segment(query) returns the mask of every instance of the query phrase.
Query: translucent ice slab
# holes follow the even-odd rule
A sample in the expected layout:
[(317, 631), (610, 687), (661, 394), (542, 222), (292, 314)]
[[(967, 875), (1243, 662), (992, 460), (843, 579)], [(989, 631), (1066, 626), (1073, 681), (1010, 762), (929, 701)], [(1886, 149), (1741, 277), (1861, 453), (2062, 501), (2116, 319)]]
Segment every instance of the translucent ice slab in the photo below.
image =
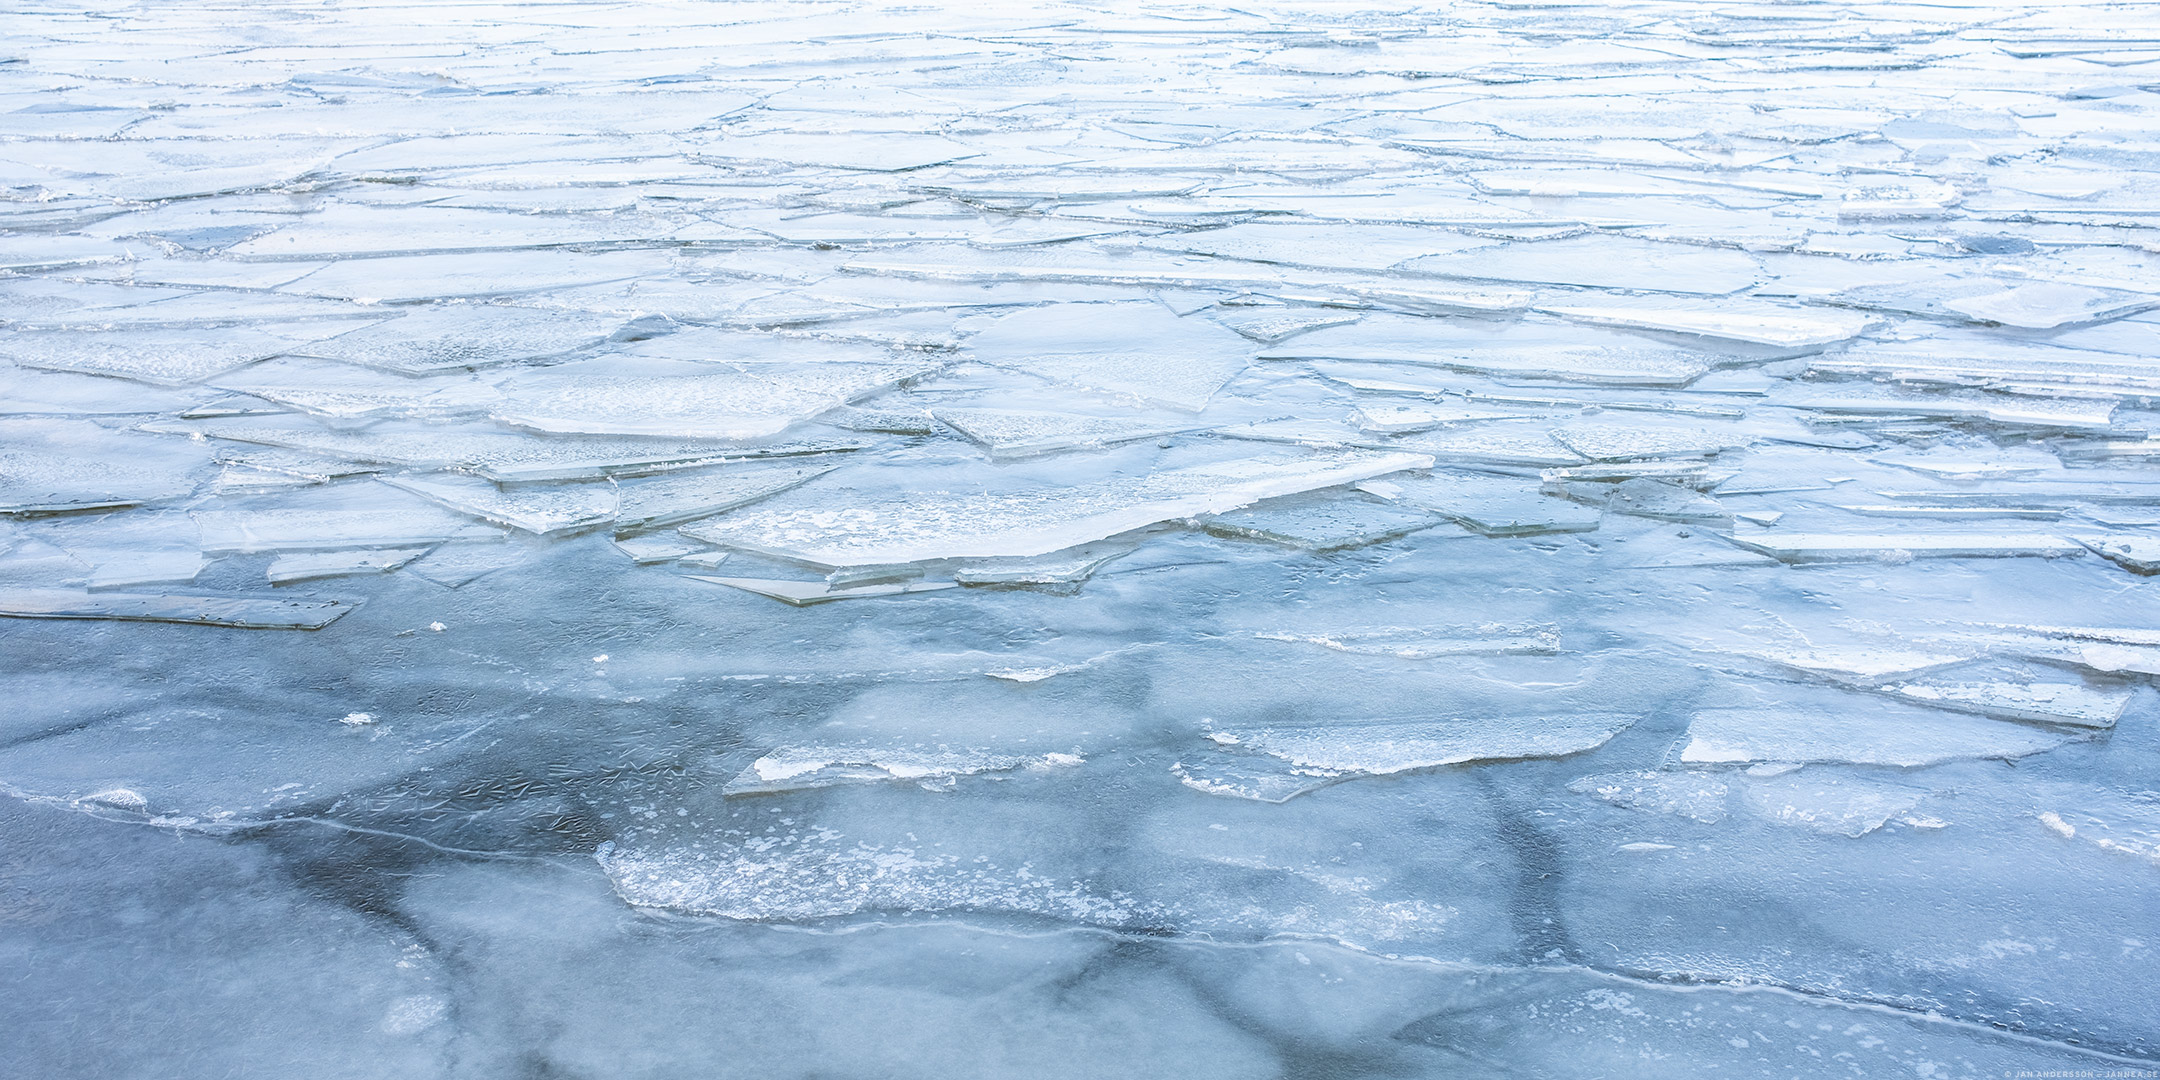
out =
[(1168, 420), (1131, 417), (1078, 415), (1067, 412), (1043, 412), (974, 408), (936, 409), (933, 415), (1000, 459), (1018, 459), (1075, 450), (1106, 447), (1149, 438), (1157, 438), (1190, 430), (1193, 424)]
[(503, 486), (481, 478), (446, 474), (385, 476), (382, 481), (457, 512), (541, 536), (559, 535), (592, 528), (616, 519), (620, 498), (614, 483), (605, 481), (577, 484)]
[(844, 510), (829, 510), (829, 483), (805, 487), (773, 503), (685, 527), (685, 534), (719, 545), (764, 553), (826, 568), (950, 559), (1038, 556), (1166, 520), (1231, 510), (1266, 498), (1347, 483), (1429, 464), (1430, 459), (1410, 454), (1343, 452), (1233, 460), (1148, 474), (1085, 481), (1065, 487), (991, 491), (864, 492), (848, 499)]
[(226, 595), (180, 595), (9, 588), (0, 589), (0, 616), (49, 619), (99, 619), (196, 624), (246, 628), (315, 630), (336, 621), (355, 606), (355, 602), (336, 600), (304, 600)]
[(386, 573), (396, 570), (430, 550), (424, 547), (373, 550), (287, 553), (279, 555), (268, 568), (267, 575), (271, 584), (280, 585), (327, 578)]
[(201, 532), (202, 551), (213, 554), (297, 551), (333, 551), (433, 544), (448, 541), (499, 538), (502, 530), (472, 523), (468, 518), (423, 506), (404, 509), (329, 509), (207, 510), (192, 514)]
[(561, 356), (601, 343), (622, 327), (622, 319), (567, 311), (536, 310), (484, 305), (435, 304), (414, 308), (394, 319), (308, 344), (299, 350), (307, 355), (341, 360), (412, 374), (426, 374)]
[(962, 747), (893, 745), (807, 745), (777, 748), (760, 757), (722, 788), (727, 795), (767, 794), (856, 783), (897, 781), (910, 782), (929, 790), (951, 790), (957, 778), (1001, 773), (1023, 768), (1041, 770), (1079, 764), (1084, 760), (1076, 754), (1056, 753), (1028, 755)]
[(1253, 345), (1244, 337), (1214, 322), (1194, 317), (1181, 318), (1154, 303), (1111, 305), (1068, 304), (1026, 309), (988, 321), (969, 342), (969, 353), (983, 362), (1025, 371), (1059, 382), (1125, 399), (1196, 412), (1251, 362)]
[(1770, 536), (1759, 533), (1735, 534), (1732, 542), (1786, 562), (1803, 563), (1939, 558), (1983, 558), (2033, 556), (2052, 558), (2083, 553), (2086, 549), (2073, 540), (2048, 534), (1966, 533), (1839, 534), (1793, 533)]
[(838, 585), (821, 581), (812, 582), (784, 580), (693, 575), (684, 575), (694, 580), (710, 582), (768, 597), (798, 607), (848, 599), (889, 596), (942, 590), (958, 587), (956, 582), (921, 582)]
[(1360, 497), (1293, 497), (1205, 518), (1201, 525), (1206, 531), (1219, 536), (1267, 541), (1312, 551), (1331, 551), (1383, 542), (1436, 526), (1442, 521), (1431, 513)]
[(1617, 714), (1574, 714), (1515, 718), (1487, 717), (1248, 729), (1218, 729), (1209, 736), (1215, 750), (1176, 766), (1174, 771), (1185, 785), (1211, 793), (1274, 803), (1347, 779), (1392, 775), (1472, 762), (1561, 757), (1596, 748), (1635, 722), (1637, 717)]
[(1432, 511), (1486, 536), (1520, 536), (1554, 533), (1595, 531), (1600, 521), (1600, 512), (1543, 493), (1535, 482), (1479, 474), (1437, 472), (1424, 476), (1368, 482), (1359, 489), (1402, 504)]
[(1853, 764), (1916, 767), (1964, 758), (2016, 758), (2056, 748), (2071, 737), (2022, 725), (1882, 702), (1874, 704), (1856, 700), (1844, 708), (1739, 708), (1702, 710), (1695, 714), (1679, 759), (1690, 764), (1765, 762), (1837, 762)]
[(505, 423), (542, 432), (741, 440), (772, 436), (790, 425), (936, 369), (936, 364), (861, 365), (838, 362), (797, 367), (761, 365), (733, 371), (644, 376), (556, 368), (507, 381), (502, 387), (504, 399), (492, 414)]

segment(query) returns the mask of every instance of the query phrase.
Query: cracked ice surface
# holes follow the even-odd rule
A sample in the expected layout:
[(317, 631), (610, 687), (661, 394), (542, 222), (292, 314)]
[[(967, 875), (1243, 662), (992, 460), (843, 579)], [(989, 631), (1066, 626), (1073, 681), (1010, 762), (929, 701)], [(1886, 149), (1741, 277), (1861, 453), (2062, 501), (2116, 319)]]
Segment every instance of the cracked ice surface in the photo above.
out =
[(11, 1076), (1676, 1077), (2146, 1075), (2160, 1068), (2160, 701), (2160, 13), (2144, 4), (1457, 1), (1419, 6), (1078, 4), (944, 11), (844, 3), (213, 4), (21, 4), (0, 16), (0, 917), (0, 1070)]

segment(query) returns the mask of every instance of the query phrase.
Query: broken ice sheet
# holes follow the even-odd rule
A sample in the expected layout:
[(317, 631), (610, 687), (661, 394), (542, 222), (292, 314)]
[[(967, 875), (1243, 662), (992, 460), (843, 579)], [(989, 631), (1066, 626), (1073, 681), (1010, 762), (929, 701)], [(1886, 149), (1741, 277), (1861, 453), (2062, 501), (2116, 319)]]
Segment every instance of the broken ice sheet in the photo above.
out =
[(742, 461), (715, 467), (617, 481), (616, 531), (656, 530), (729, 510), (790, 489), (831, 472), (834, 466), (803, 464), (787, 461)]
[(728, 371), (688, 362), (665, 365), (666, 374), (617, 374), (617, 366), (603, 362), (561, 366), (504, 380), (502, 403), (494, 407), (493, 416), (504, 423), (541, 432), (723, 439), (753, 439), (776, 434), (792, 424), (936, 370), (937, 363), (863, 364), (839, 361), (808, 365), (743, 365)]
[(197, 487), (199, 470), (206, 469), (210, 458), (200, 447), (171, 446), (168, 441), (112, 429), (88, 420), (0, 418), (0, 514), (46, 513), (130, 506), (185, 496)]
[[(1506, 409), (1464, 405), (1401, 406), (1364, 404), (1355, 411), (1357, 424), (1362, 430), (1385, 434), (1397, 434), (1424, 431), (1432, 428), (1485, 421), (1521, 419), (1542, 415), (1534, 410)], [(1343, 379), (1345, 383), (1359, 389), (1412, 389), (1408, 385), (1389, 386), (1366, 380)]]
[(1704, 709), (1695, 713), (1679, 760), (1688, 764), (1767, 762), (1820, 762), (1915, 767), (1965, 758), (2015, 758), (2045, 751), (2067, 742), (2072, 736), (2023, 725), (1905, 705), (1885, 700), (1854, 699), (1844, 703), (1814, 707), (1759, 707)]
[(1252, 341), (1265, 345), (1272, 345), (1310, 331), (1352, 323), (1360, 317), (1357, 313), (1280, 305), (1217, 308), (1210, 316)]
[(1452, 325), (1445, 319), (1376, 313), (1354, 324), (1317, 330), (1260, 350), (1262, 360), (1333, 360), (1429, 366), (1470, 373), (1617, 386), (1685, 386), (1727, 361), (1706, 351), (1678, 348), (1624, 333), (1531, 322), (1484, 325)]
[(1533, 623), (1517, 624), (1493, 623), (1480, 625), (1416, 627), (1400, 626), (1365, 627), (1314, 633), (1300, 633), (1289, 631), (1266, 631), (1255, 634), (1260, 639), (1308, 643), (1352, 654), (1393, 656), (1413, 660), (1466, 655), (1551, 655), (1559, 652), (1561, 637), (1556, 624)]
[(2160, 303), (2155, 295), (2067, 282), (2002, 277), (1945, 275), (1881, 285), (1860, 285), (1838, 294), (1833, 301), (1857, 307), (1953, 319), (1961, 318), (2025, 329), (2044, 330), (2125, 316)]
[(2099, 555), (2136, 574), (2145, 575), (2160, 574), (2160, 537), (2114, 535), (2110, 536), (2077, 536), (2072, 539)]
[(1028, 372), (1058, 382), (1128, 400), (1198, 413), (1223, 386), (1250, 365), (1253, 347), (1244, 337), (1214, 322), (1198, 317), (1181, 318), (1157, 303), (1063, 304), (1032, 308), (963, 325), (976, 331), (968, 344), (969, 355), (983, 363)]
[(594, 346), (622, 328), (622, 319), (573, 311), (538, 311), (491, 305), (431, 305), (406, 310), (395, 318), (302, 346), (298, 352), (337, 361), (381, 367), (416, 376), (561, 356)]
[(398, 569), (427, 552), (427, 547), (348, 551), (294, 552), (279, 554), (265, 571), (271, 584), (281, 585), (326, 578), (387, 573)]
[(70, 553), (92, 565), (93, 569), (87, 580), (87, 587), (93, 591), (129, 588), (150, 585), (188, 584), (197, 578), (206, 564), (201, 553), (192, 549), (168, 550), (105, 550), (77, 548)]
[(768, 794), (857, 783), (908, 781), (927, 790), (951, 790), (959, 777), (994, 775), (1024, 768), (1039, 771), (1080, 765), (1084, 759), (1076, 753), (1018, 754), (992, 749), (899, 743), (883, 744), (784, 746), (765, 753), (721, 789), (728, 796)]
[(641, 565), (673, 561), (687, 555), (710, 550), (704, 545), (671, 533), (617, 536), (612, 542), (613, 546), (634, 562)]
[(1365, 270), (1383, 268), (1417, 257), (1493, 248), (1494, 242), (1439, 228), (1388, 224), (1319, 224), (1307, 219), (1282, 219), (1239, 223), (1220, 228), (1154, 238), (1143, 243), (1148, 248), (1259, 262), (1322, 268)]
[(1945, 300), (1941, 306), (1979, 321), (2021, 328), (2046, 330), (2072, 324), (2115, 318), (2160, 305), (2160, 296), (2060, 282), (2036, 281), (2016, 284), (1994, 291)]
[(1963, 532), (1959, 533), (1836, 534), (1753, 531), (1733, 534), (1732, 542), (1788, 563), (1878, 561), (1896, 562), (1916, 558), (2062, 557), (2083, 554), (2087, 549), (2073, 540), (2048, 534)]
[(2080, 683), (1998, 682), (1918, 682), (1893, 685), (1887, 689), (1907, 699), (1945, 709), (1977, 713), (1993, 717), (2094, 728), (2110, 728), (2120, 719), (2133, 695), (2130, 687), (2097, 688)]
[(1539, 307), (1540, 311), (1592, 325), (1614, 326), (1671, 332), (1785, 348), (1805, 348), (1829, 345), (1856, 337), (1867, 329), (1871, 320), (1853, 313), (1824, 309), (1789, 308), (1758, 304), (1711, 307), (1669, 307), (1566, 304)]
[(1711, 456), (1747, 445), (1751, 439), (1740, 430), (1716, 430), (1699, 427), (1584, 422), (1559, 427), (1552, 432), (1553, 438), (1586, 458), (1606, 462), (1683, 457)]
[(1032, 914), (1080, 925), (1137, 926), (1153, 923), (1155, 912), (1120, 893), (1105, 894), (1085, 881), (1052, 878), (1025, 865), (1009, 868), (985, 857), (967, 861), (959, 855), (918, 846), (869, 844), (823, 828), (754, 837), (747, 843), (729, 843), (712, 854), (678, 849), (647, 850), (604, 843), (595, 855), (619, 897), (634, 906), (752, 921), (827, 919), (873, 911), (910, 912), (976, 911)]
[(532, 553), (514, 544), (466, 541), (445, 543), (435, 547), (424, 556), (407, 565), (406, 572), (447, 588), (459, 588), (489, 574), (524, 562)]
[(1394, 505), (1358, 494), (1328, 496), (1317, 494), (1271, 500), (1251, 507), (1201, 519), (1201, 527), (1210, 534), (1231, 538), (1259, 540), (1317, 552), (1327, 552), (1384, 542), (1440, 525), (1443, 519), (1426, 511)]
[(1597, 774), (1576, 779), (1568, 784), (1567, 791), (1587, 795), (1617, 806), (1649, 812), (1670, 813), (1708, 824), (1724, 820), (1728, 813), (1729, 785), (1708, 772), (1687, 770)]
[(945, 590), (957, 587), (956, 582), (908, 582), (843, 585), (819, 581), (804, 581), (707, 576), (691, 574), (687, 578), (726, 586), (781, 601), (795, 607), (803, 607), (840, 600), (891, 596)]
[(991, 588), (1019, 588), (1058, 593), (1074, 592), (1104, 565), (1131, 552), (1134, 542), (1111, 539), (1041, 556), (991, 559), (961, 563), (953, 569), (953, 579), (961, 585)]
[[(1429, 464), (1429, 459), (1407, 454), (1341, 452), (1223, 460), (1131, 476), (1117, 476), (1060, 486), (1023, 486), (989, 491), (940, 489), (926, 476), (911, 493), (879, 487), (842, 487), (830, 479), (789, 492), (764, 504), (684, 527), (686, 535), (722, 546), (752, 551), (829, 569), (941, 559), (1011, 558), (1043, 555), (1166, 520), (1237, 508), (1269, 497), (1333, 486)], [(866, 484), (873, 478), (860, 470), (849, 475)]]
[(1174, 769), (1183, 784), (1210, 793), (1275, 803), (1347, 779), (1393, 775), (1464, 763), (1562, 757), (1596, 748), (1635, 722), (1636, 716), (1603, 712), (1530, 717), (1475, 717), (1282, 727), (1214, 729), (1208, 736), (1217, 751), (1179, 764)]
[[(418, 378), (330, 361), (281, 357), (207, 380), (210, 385), (314, 415), (342, 420), (383, 417), (449, 418), (478, 413), (496, 397), (493, 389), (471, 378)], [(216, 412), (200, 409), (190, 410), (190, 417), (215, 416)]]
[(1427, 475), (1366, 482), (1359, 489), (1399, 503), (1431, 511), (1483, 535), (1497, 537), (1592, 531), (1599, 526), (1600, 512), (1543, 493), (1536, 482), (1514, 478), (1462, 472), (1434, 472)]
[(614, 520), (620, 500), (614, 482), (606, 480), (584, 483), (501, 485), (482, 478), (447, 474), (383, 476), (382, 482), (461, 513), (541, 536), (556, 536), (596, 527)]
[(985, 448), (994, 459), (1011, 460), (1076, 450), (1095, 449), (1146, 439), (1157, 438), (1193, 430), (1191, 421), (1127, 416), (1099, 416), (1071, 413), (979, 408), (943, 408), (932, 411), (935, 418)]
[(321, 507), (290, 507), (256, 510), (205, 510), (193, 512), (204, 552), (212, 554), (299, 551), (332, 551), (426, 545), (456, 540), (500, 539), (501, 530), (472, 522), (469, 518), (422, 503), (407, 496), (380, 489), (395, 497), (325, 500)]
[(155, 422), (144, 429), (296, 450), (350, 461), (384, 463), (419, 469), (452, 467), (504, 483), (591, 479), (662, 472), (746, 459), (828, 453), (861, 449), (863, 442), (825, 438), (753, 443), (635, 437), (583, 437), (537, 438), (512, 432), (386, 421), (355, 431), (333, 430), (303, 419), (265, 418), (200, 424)]
[(241, 628), (315, 630), (331, 624), (351, 610), (355, 602), (336, 600), (310, 600), (224, 595), (142, 594), (48, 589), (0, 588), (0, 616), (41, 619), (100, 619), (210, 625)]
[(1577, 483), (1561, 485), (1560, 493), (1571, 499), (1605, 507), (1613, 512), (1660, 520), (1711, 525), (1730, 525), (1732, 514), (1719, 502), (1682, 486), (1644, 477), (1639, 477), (1612, 484)]
[(1516, 244), (1455, 254), (1432, 255), (1402, 263), (1402, 269), (1425, 274), (1472, 279), (1718, 296), (1740, 292), (1758, 283), (1763, 269), (1755, 259), (1741, 252), (1604, 236)]
[(1756, 660), (1787, 671), (1851, 685), (1873, 686), (1971, 662), (1971, 653), (1947, 649), (1929, 650), (1880, 646), (1845, 648), (1826, 648), (1809, 645), (1766, 645), (1721, 649), (1730, 655)]
[(1910, 812), (1929, 794), (1926, 790), (1863, 775), (1854, 771), (1837, 771), (1813, 766), (1773, 777), (1747, 777), (1739, 782), (1744, 804), (1755, 814), (1774, 823), (1804, 828), (1823, 834), (1857, 838), (1884, 827), (1891, 819)]
[(275, 328), (233, 327), (210, 329), (15, 331), (0, 343), (0, 357), (26, 367), (111, 376), (167, 386), (190, 384), (266, 358), (295, 350), (306, 342), (347, 329), (347, 323), (326, 322), (310, 327), (304, 323), (282, 325)]

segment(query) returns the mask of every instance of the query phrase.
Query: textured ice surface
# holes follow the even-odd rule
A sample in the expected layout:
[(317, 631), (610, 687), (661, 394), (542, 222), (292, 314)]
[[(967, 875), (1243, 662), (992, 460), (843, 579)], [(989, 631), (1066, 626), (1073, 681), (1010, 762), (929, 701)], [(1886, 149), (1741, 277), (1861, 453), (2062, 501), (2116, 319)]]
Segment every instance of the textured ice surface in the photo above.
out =
[(805, 487), (762, 506), (687, 527), (687, 534), (702, 540), (830, 568), (936, 560), (1040, 555), (1177, 517), (1228, 510), (1270, 497), (1348, 483), (1431, 463), (1416, 454), (1356, 453), (1235, 459), (1063, 487), (1032, 487), (1009, 491), (922, 490), (874, 498), (831, 495), (832, 477), (819, 487)]
[(1322, 5), (424, 4), (17, 5), (0, 17), (0, 1022), (0, 1076), (79, 1077), (1684, 1078), (2122, 1076), (2160, 1069), (2160, 944), (2151, 935), (2160, 851), (2160, 371), (2160, 22), (2150, 4), (1984, 0), (1928, 5), (1457, 0), (1420, 6)]
[(1693, 718), (1680, 759), (1689, 763), (1776, 762), (1827, 762), (1914, 767), (1960, 758), (2017, 758), (2059, 746), (2067, 736), (1987, 719), (1854, 700), (1845, 710), (1782, 708), (1734, 708), (1701, 710)]
[(1185, 786), (1210, 793), (1276, 803), (1342, 780), (1398, 774), (1458, 764), (1567, 756), (1595, 749), (1638, 718), (1614, 713), (1531, 717), (1477, 717), (1213, 731), (1207, 737), (1217, 752), (1172, 766), (1174, 772)]

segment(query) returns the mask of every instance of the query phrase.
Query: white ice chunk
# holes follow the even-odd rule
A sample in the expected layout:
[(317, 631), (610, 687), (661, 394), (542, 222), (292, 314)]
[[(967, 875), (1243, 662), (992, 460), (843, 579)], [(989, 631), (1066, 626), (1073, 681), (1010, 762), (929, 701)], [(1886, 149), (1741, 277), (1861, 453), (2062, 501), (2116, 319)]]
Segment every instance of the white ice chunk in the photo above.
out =
[(1732, 654), (1765, 662), (1791, 671), (1854, 685), (1871, 686), (1969, 662), (1973, 658), (1967, 653), (1938, 650), (1933, 651), (1877, 647), (1842, 649), (1807, 647), (1764, 647), (1736, 650)]
[[(1256, 759), (1273, 758), (1300, 780), (1300, 790), (1262, 801), (1281, 801), (1303, 790), (1314, 781), (1329, 782), (1368, 776), (1382, 776), (1475, 762), (1561, 757), (1596, 748), (1635, 722), (1638, 717), (1604, 712), (1530, 717), (1481, 717), (1248, 729), (1225, 729), (1215, 732), (1218, 753), (1233, 754), (1243, 763), (1221, 767), (1266, 775), (1253, 767)], [(1181, 780), (1200, 790), (1251, 798), (1245, 791), (1218, 789), (1207, 778), (1219, 762), (1208, 760), (1182, 766)]]
[(1889, 703), (1870, 704), (1859, 700), (1836, 708), (1767, 707), (1711, 709), (1696, 712), (1680, 757), (1687, 764), (1766, 762), (1824, 762), (1913, 767), (1966, 758), (2017, 758), (2051, 749), (2069, 740), (2070, 736), (2025, 725)]
[(1910, 700), (1942, 708), (1976, 713), (2002, 718), (2096, 728), (2113, 727), (2127, 707), (2133, 693), (2128, 687), (2095, 688), (2073, 683), (1994, 682), (1910, 683), (1892, 686), (1888, 689)]
[(899, 781), (912, 783), (929, 790), (950, 790), (958, 777), (1077, 766), (1084, 761), (1079, 755), (1067, 753), (1023, 754), (984, 748), (893, 744), (887, 745), (812, 745), (779, 747), (765, 754), (722, 787), (725, 795), (769, 794), (850, 784)]
[(1570, 792), (1588, 795), (1614, 805), (1649, 812), (1674, 814), (1708, 824), (1724, 820), (1728, 813), (1729, 786), (1714, 775), (1693, 771), (1660, 771), (1598, 774), (1579, 778), (1567, 785)]
[(1370, 627), (1314, 633), (1271, 631), (1256, 633), (1260, 639), (1308, 643), (1347, 653), (1421, 659), (1467, 655), (1550, 655), (1560, 651), (1560, 634), (1557, 625), (1539, 623), (1517, 624), (1496, 623), (1470, 626), (1407, 627), (1399, 626)]
[(2110, 535), (2106, 536), (2083, 536), (2071, 537), (2078, 543), (2128, 570), (2141, 575), (2160, 574), (2160, 537), (2128, 535)]

